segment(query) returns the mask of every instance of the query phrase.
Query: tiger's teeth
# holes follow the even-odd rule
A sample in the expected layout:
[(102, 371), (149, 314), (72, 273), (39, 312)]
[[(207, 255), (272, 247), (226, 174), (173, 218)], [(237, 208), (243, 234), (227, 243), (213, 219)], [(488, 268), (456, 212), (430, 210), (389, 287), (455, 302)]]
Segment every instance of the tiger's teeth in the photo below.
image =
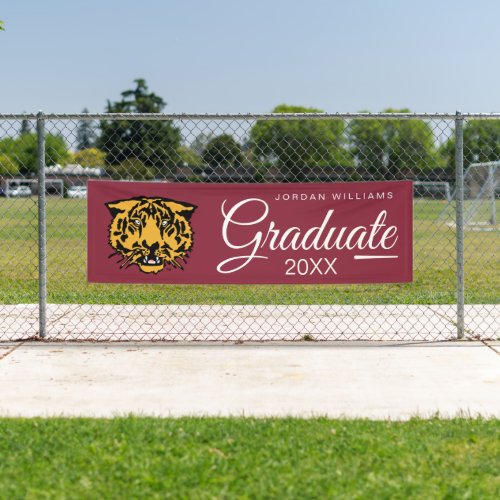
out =
[(155, 259), (149, 259), (147, 255), (146, 257), (143, 258), (142, 261), (144, 264), (153, 265), (157, 265), (161, 264), (161, 259), (158, 257), (153, 258)]

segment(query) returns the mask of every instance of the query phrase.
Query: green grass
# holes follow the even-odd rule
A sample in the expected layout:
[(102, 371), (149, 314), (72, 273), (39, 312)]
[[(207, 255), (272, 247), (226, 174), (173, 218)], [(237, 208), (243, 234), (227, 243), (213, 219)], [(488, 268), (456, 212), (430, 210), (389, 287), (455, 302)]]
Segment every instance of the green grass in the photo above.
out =
[[(86, 200), (74, 200), (49, 198), (47, 202), (48, 300), (53, 303), (166, 304), (380, 304), (450, 304), (455, 302), (455, 236), (453, 228), (437, 221), (444, 204), (439, 201), (418, 200), (414, 207), (414, 282), (406, 284), (374, 285), (293, 285), (289, 286), (243, 285), (123, 285), (89, 284), (86, 280)], [(35, 199), (0, 199), (0, 303), (32, 303), (37, 301), (37, 208)], [(498, 277), (500, 273), (500, 262), (498, 256), (499, 232), (470, 232), (466, 233), (466, 303), (497, 303)]]
[(495, 499), (500, 497), (500, 421), (459, 418), (451, 420), (411, 420), (407, 422), (370, 421), (366, 420), (203, 418), (161, 419), (128, 417), (108, 420), (88, 419), (0, 419), (0, 497), (37, 499), (70, 498), (353, 498), (470, 498)]

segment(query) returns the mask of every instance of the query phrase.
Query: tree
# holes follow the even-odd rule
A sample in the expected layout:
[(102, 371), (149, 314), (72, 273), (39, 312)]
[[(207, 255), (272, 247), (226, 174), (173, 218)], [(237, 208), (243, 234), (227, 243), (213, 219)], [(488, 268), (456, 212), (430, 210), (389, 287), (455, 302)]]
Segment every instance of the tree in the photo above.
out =
[[(181, 143), (181, 132), (170, 121), (106, 120), (101, 122), (101, 134), (97, 142), (98, 148), (106, 152), (106, 164), (111, 165), (121, 164), (128, 159), (136, 159), (147, 167), (151, 167), (155, 175), (165, 175), (175, 169), (178, 158), (177, 151)], [(149, 92), (145, 80), (137, 78), (135, 89), (122, 92), (122, 100), (113, 103), (108, 100), (107, 113), (160, 113), (166, 105), (163, 99), (155, 94)]]
[(191, 144), (191, 149), (201, 156), (206, 148), (208, 144), (214, 137), (214, 133), (206, 133), (202, 132), (198, 134)]
[(377, 174), (384, 174), (386, 167), (386, 157), (388, 147), (386, 133), (386, 123), (380, 120), (374, 119), (366, 120), (352, 120), (349, 130), (349, 136), (351, 144), (351, 150), (355, 159), (358, 169), (377, 177)]
[[(500, 161), (500, 120), (471, 120), (464, 124), (463, 138), (464, 146), (463, 150), (464, 156), (464, 170), (472, 163), (495, 161)], [(443, 145), (440, 150), (442, 156), (447, 169), (453, 172), (455, 167), (455, 135), (453, 134)]]
[(150, 180), (154, 179), (155, 173), (152, 167), (149, 167), (137, 159), (129, 158), (118, 164), (111, 165), (106, 169), (112, 178), (120, 180), (122, 179), (133, 180)]
[[(349, 133), (351, 148), (358, 170), (363, 176), (369, 174), (376, 179), (389, 179), (413, 177), (426, 172), (440, 165), (431, 126), (422, 120), (410, 119), (380, 120), (375, 118), (366, 120), (358, 119), (351, 122)], [(384, 113), (408, 113), (409, 109), (386, 109)]]
[(203, 160), (193, 149), (186, 146), (180, 146), (177, 150), (178, 159), (180, 164), (185, 165), (192, 167), (199, 167), (203, 165)]
[[(77, 135), (76, 139), (77, 143), (76, 147), (77, 151), (93, 148), (95, 145), (97, 137), (96, 126), (95, 122), (91, 120), (79, 120), (77, 128)], [(88, 109), (84, 107), (82, 113), (87, 114), (89, 113)]]
[(7, 176), (5, 175), (11, 176), (15, 175), (19, 173), (19, 166), (11, 157), (4, 153), (0, 153), (0, 176)]
[[(253, 126), (250, 132), (250, 141), (256, 158), (268, 166), (276, 166), (289, 180), (296, 181), (306, 180), (311, 171), (316, 168), (322, 170), (348, 166), (351, 162), (349, 153), (344, 147), (344, 122), (338, 119), (320, 120), (278, 120), (259, 121)], [(322, 110), (297, 106), (279, 105), (274, 109), (272, 113), (321, 113)]]
[(0, 20), (0, 31), (1, 31), (5, 30), (4, 23), (4, 22)]
[(31, 125), (28, 119), (24, 118), (21, 123), (20, 131), (20, 135), (26, 134), (30, 133), (31, 129)]
[[(38, 139), (36, 134), (32, 133), (27, 133), (15, 138), (5, 138), (0, 141), (0, 152), (10, 157), (19, 167), (19, 172), (22, 176), (38, 172)], [(71, 159), (71, 155), (63, 138), (58, 135), (47, 134), (45, 139), (46, 151), (46, 165), (60, 164), (64, 165)]]
[(106, 154), (96, 148), (89, 148), (80, 150), (74, 153), (73, 157), (75, 162), (85, 167), (101, 167), (105, 165), (105, 160)]
[(243, 163), (243, 155), (241, 147), (231, 135), (223, 134), (212, 139), (207, 145), (202, 157), (204, 162), (213, 170), (217, 170), (217, 169), (225, 171), (231, 168), (238, 168)]

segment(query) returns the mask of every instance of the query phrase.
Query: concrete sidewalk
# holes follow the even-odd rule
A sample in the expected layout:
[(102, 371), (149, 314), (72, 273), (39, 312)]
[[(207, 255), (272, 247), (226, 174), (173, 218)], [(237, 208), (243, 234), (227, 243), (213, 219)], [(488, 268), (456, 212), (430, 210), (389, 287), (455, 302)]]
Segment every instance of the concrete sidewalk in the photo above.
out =
[(28, 416), (79, 415), (108, 417), (130, 413), (161, 416), (205, 415), (302, 416), (356, 417), (403, 419), (418, 415), (426, 418), (438, 412), (442, 416), (455, 416), (460, 413), (500, 417), (500, 342), (446, 342), (422, 344), (358, 344), (320, 343), (246, 345), (94, 344), (20, 343), (0, 346), (0, 414), (4, 416)]

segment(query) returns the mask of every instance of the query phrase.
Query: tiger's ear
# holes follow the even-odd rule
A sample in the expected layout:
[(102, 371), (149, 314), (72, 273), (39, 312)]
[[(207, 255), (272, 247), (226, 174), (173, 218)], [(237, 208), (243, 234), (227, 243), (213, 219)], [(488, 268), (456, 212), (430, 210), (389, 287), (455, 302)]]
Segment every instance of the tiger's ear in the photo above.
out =
[(105, 204), (108, 209), (113, 216), (114, 217), (119, 214), (128, 212), (134, 208), (141, 201), (136, 199), (128, 199), (130, 200), (125, 200), (110, 202)]
[(197, 206), (190, 204), (171, 201), (166, 202), (162, 203), (173, 212), (183, 216), (188, 220), (190, 219)]

